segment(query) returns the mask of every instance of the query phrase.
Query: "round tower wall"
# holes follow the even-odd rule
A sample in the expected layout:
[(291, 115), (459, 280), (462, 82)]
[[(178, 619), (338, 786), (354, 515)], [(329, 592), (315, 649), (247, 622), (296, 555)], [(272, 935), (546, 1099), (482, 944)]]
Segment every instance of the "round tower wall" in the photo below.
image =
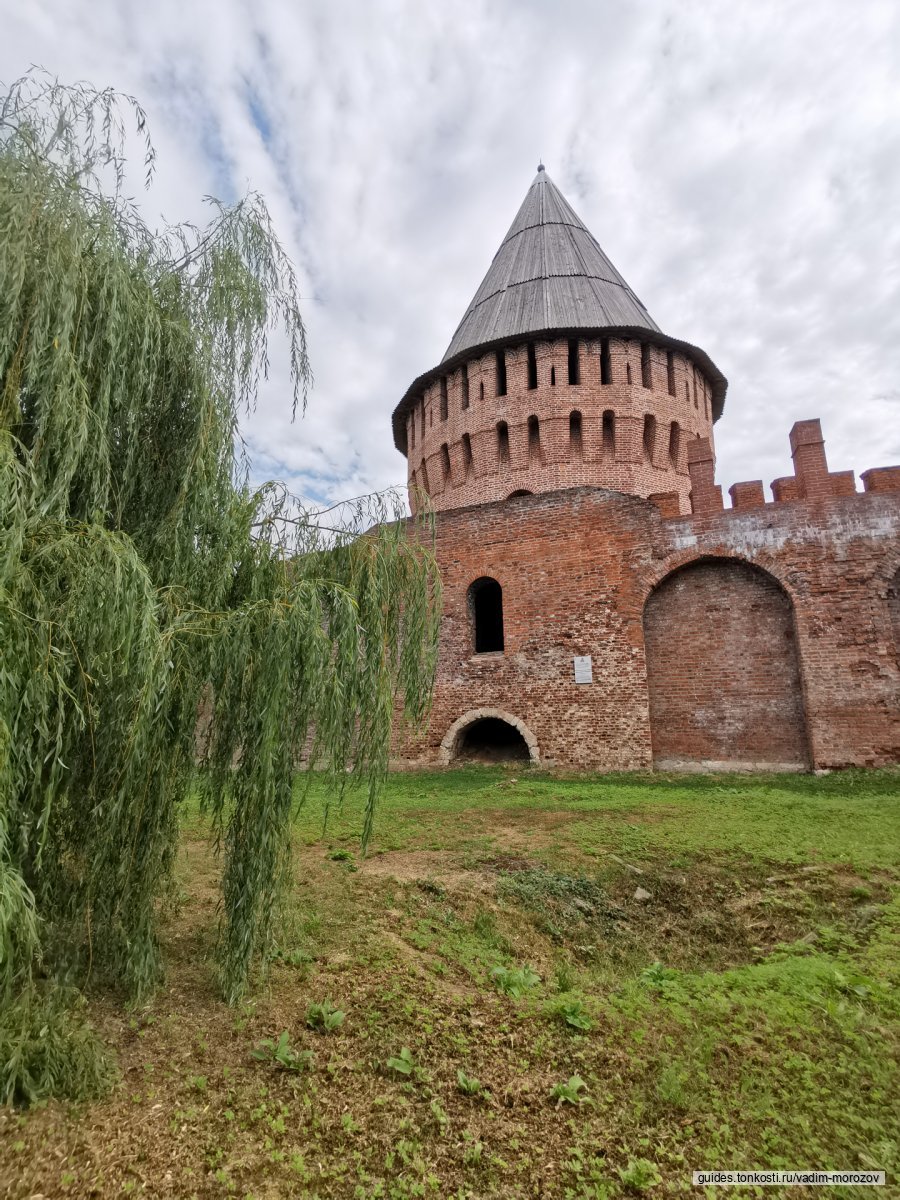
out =
[(493, 349), (433, 380), (407, 417), (408, 475), (411, 508), (416, 511), (425, 492), (437, 511), (502, 500), (516, 492), (537, 493), (588, 485), (645, 497), (655, 493), (677, 492), (682, 512), (690, 512), (687, 444), (696, 437), (713, 438), (712, 387), (689, 357), (637, 339), (589, 337), (577, 339), (577, 381), (570, 383), (570, 340), (537, 340), (505, 348), (501, 361)]

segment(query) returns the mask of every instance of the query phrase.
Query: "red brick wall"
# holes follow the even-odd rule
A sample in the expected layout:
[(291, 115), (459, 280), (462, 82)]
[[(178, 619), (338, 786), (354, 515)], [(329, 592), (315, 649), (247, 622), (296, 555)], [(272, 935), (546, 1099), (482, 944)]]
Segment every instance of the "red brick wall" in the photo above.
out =
[[(640, 498), (598, 489), (580, 488), (442, 512), (437, 514), (437, 554), (443, 580), (445, 606), (437, 681), (431, 725), (421, 737), (395, 750), (404, 761), (440, 762), (442, 741), (455, 722), (476, 710), (489, 707), (512, 715), (530, 731), (543, 761), (608, 770), (651, 766), (651, 723), (643, 623), (644, 604), (668, 574), (693, 561), (713, 557), (757, 565), (778, 581), (792, 602), (811, 766), (877, 765), (900, 760), (900, 674), (892, 616), (900, 602), (887, 596), (900, 564), (900, 494), (888, 492), (811, 498), (666, 519), (654, 504)], [(677, 639), (684, 666), (697, 661), (711, 637), (728, 665), (724, 675), (690, 682), (696, 702), (720, 708), (722, 679), (727, 679), (734, 705), (742, 670), (755, 688), (771, 669), (784, 674), (786, 612), (776, 590), (761, 590), (753, 575), (734, 568), (729, 578), (730, 597), (740, 615), (714, 623), (701, 605), (679, 609)], [(483, 574), (498, 579), (504, 590), (505, 648), (502, 654), (475, 656), (466, 593), (471, 582)], [(761, 753), (759, 728), (745, 715), (743, 729), (724, 758)], [(573, 679), (573, 655), (592, 655), (594, 683), (578, 686)], [(786, 752), (776, 740), (767, 754), (780, 758)], [(773, 721), (772, 739), (785, 737)]]
[(647, 600), (643, 618), (654, 764), (663, 768), (691, 763), (807, 766), (808, 750), (792, 606), (789, 597), (772, 577), (746, 563), (720, 559), (691, 564), (668, 576)]
[[(407, 417), (408, 473), (411, 506), (415, 512), (419, 488), (429, 494), (434, 509), (443, 510), (505, 499), (515, 491), (543, 492), (584, 485), (604, 487), (646, 497), (653, 493), (672, 492), (679, 496), (681, 511), (689, 511), (688, 441), (701, 436), (712, 439), (712, 387), (690, 359), (675, 351), (672, 356), (674, 396), (670, 394), (667, 350), (645, 343), (650, 361), (649, 388), (642, 383), (641, 344), (637, 339), (608, 338), (612, 381), (601, 383), (600, 338), (579, 338), (579, 384), (568, 384), (568, 340), (534, 340), (538, 387), (528, 389), (528, 343), (505, 350), (507, 394), (498, 397), (496, 352), (492, 350), (434, 381)], [(509, 431), (509, 461), (498, 460), (497, 422), (505, 422)], [(603, 413), (614, 413), (614, 448), (604, 445)], [(581, 414), (581, 446), (571, 444), (569, 419), (574, 411)], [(653, 446), (645, 447), (643, 425), (648, 414), (657, 420)], [(528, 419), (538, 417), (540, 449), (528, 443)], [(677, 446), (672, 443), (672, 424), (678, 425)], [(468, 382), (468, 407), (465, 403), (464, 375)]]

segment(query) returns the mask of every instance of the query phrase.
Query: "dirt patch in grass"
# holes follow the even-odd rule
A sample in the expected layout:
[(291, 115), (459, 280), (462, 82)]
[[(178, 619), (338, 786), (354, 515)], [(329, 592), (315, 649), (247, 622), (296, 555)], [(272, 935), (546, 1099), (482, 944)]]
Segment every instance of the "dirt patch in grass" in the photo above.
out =
[(460, 856), (449, 852), (437, 851), (408, 851), (404, 852), (387, 852), (363, 860), (358, 870), (363, 877), (388, 877), (401, 883), (434, 882), (445, 888), (478, 892), (492, 889), (496, 879), (488, 872), (464, 869), (460, 864)]

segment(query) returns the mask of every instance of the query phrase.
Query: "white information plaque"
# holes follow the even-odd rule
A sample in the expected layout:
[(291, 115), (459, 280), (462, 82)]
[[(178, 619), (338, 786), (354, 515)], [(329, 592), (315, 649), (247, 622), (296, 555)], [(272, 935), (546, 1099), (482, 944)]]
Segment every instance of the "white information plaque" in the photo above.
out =
[(574, 678), (576, 684), (592, 684), (592, 659), (590, 655), (574, 657)]

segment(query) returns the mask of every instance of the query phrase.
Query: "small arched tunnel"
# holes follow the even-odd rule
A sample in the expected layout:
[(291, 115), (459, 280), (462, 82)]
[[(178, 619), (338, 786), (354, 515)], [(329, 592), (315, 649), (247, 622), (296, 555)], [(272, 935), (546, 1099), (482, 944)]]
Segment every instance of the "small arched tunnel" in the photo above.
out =
[(484, 708), (471, 711), (458, 719), (447, 732), (441, 744), (440, 758), (443, 763), (471, 763), (493, 764), (539, 762), (537, 742), (530, 730), (516, 717), (501, 710)]
[(476, 721), (458, 733), (453, 760), (463, 762), (497, 763), (522, 761), (526, 762), (530, 760), (529, 748), (523, 736), (514, 726), (499, 718), (487, 717)]

